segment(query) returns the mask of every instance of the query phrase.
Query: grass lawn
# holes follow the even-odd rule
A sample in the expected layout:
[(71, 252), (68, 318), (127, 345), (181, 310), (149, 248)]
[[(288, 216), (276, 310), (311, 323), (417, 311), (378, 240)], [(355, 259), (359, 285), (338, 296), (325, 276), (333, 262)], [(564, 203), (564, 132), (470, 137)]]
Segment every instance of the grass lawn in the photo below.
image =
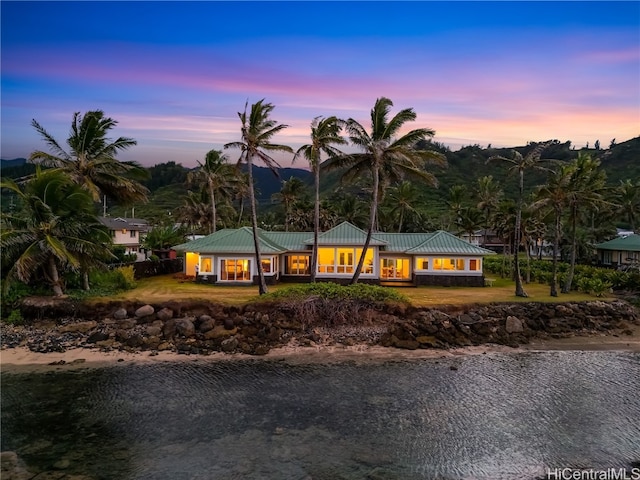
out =
[[(424, 286), (416, 288), (400, 288), (399, 292), (408, 297), (414, 306), (458, 305), (480, 303), (503, 302), (558, 302), (596, 300), (596, 298), (582, 293), (574, 292), (553, 297), (549, 296), (549, 286), (535, 283), (524, 285), (529, 298), (516, 297), (514, 282), (504, 279), (496, 278), (492, 287), (438, 287)], [(174, 300), (205, 300), (229, 304), (242, 304), (258, 298), (257, 286), (226, 286), (197, 284), (191, 281), (180, 281), (169, 275), (165, 275), (139, 280), (135, 289), (107, 297), (95, 297), (88, 301), (95, 302), (117, 300), (141, 301), (151, 303), (156, 303)], [(279, 284), (269, 287), (269, 291), (274, 291), (292, 284)], [(614, 297), (604, 297), (603, 300), (608, 300)]]

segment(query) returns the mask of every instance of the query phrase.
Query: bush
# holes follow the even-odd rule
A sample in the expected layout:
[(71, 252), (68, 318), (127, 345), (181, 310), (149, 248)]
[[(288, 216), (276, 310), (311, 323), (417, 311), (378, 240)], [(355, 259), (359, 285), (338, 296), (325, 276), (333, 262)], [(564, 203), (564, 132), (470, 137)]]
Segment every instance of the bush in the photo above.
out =
[(128, 290), (132, 289), (136, 287), (136, 283), (134, 275), (134, 270), (133, 266), (129, 265), (130, 266), (119, 267), (114, 271), (118, 273), (118, 278), (119, 288), (124, 290)]
[(377, 303), (394, 302), (409, 303), (409, 300), (403, 295), (391, 288), (365, 284), (359, 284), (344, 286), (330, 282), (318, 282), (316, 283), (302, 284), (284, 288), (261, 297), (266, 300), (271, 299), (285, 299), (289, 300), (300, 299), (311, 297), (330, 300), (359, 300), (363, 302)]
[(23, 325), (25, 322), (20, 310), (18, 309), (12, 309), (9, 315), (6, 319), (6, 323), (14, 325)]
[(320, 282), (287, 287), (260, 297), (259, 301), (277, 301), (280, 307), (289, 317), (298, 319), (305, 328), (314, 327), (332, 327), (338, 325), (352, 325), (369, 323), (373, 317), (374, 311), (385, 305), (390, 306), (409, 305), (408, 299), (393, 289), (378, 286), (362, 284), (343, 286), (333, 283)]

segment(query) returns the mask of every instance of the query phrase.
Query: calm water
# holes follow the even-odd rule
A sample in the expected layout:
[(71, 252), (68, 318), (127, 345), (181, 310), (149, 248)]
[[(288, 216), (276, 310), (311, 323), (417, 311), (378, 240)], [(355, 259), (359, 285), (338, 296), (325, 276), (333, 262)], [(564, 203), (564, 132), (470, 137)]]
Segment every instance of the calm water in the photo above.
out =
[(69, 473), (83, 474), (96, 479), (446, 479), (525, 479), (543, 476), (547, 468), (620, 468), (640, 460), (640, 354), (615, 352), (548, 352), (471, 356), (449, 359), (387, 362), (367, 365), (351, 363), (297, 365), (261, 360), (209, 363), (205, 362), (119, 366), (101, 369), (37, 374), (2, 374), (1, 450), (15, 450), (32, 469), (48, 470), (61, 461)]

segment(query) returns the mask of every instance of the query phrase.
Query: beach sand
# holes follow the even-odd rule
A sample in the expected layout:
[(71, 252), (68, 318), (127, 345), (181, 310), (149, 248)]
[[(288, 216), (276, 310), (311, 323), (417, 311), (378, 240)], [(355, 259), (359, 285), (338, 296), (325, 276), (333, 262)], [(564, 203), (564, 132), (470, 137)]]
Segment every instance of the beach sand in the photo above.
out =
[(135, 353), (116, 351), (105, 352), (98, 349), (78, 348), (59, 353), (35, 353), (24, 347), (0, 350), (0, 371), (8, 373), (22, 373), (94, 368), (123, 365), (173, 362), (196, 362), (201, 363), (223, 361), (250, 360), (259, 360), (284, 361), (290, 363), (324, 363), (350, 361), (370, 363), (399, 360), (449, 358), (457, 356), (496, 353), (509, 353), (543, 351), (627, 351), (640, 353), (640, 325), (633, 325), (632, 335), (619, 335), (577, 336), (555, 339), (534, 339), (528, 344), (516, 348), (491, 344), (442, 350), (432, 349), (405, 350), (403, 349), (361, 345), (350, 346), (334, 345), (303, 346), (291, 345), (273, 349), (265, 356), (255, 356), (240, 354), (214, 353), (210, 355), (188, 355), (165, 351), (155, 352), (144, 351)]

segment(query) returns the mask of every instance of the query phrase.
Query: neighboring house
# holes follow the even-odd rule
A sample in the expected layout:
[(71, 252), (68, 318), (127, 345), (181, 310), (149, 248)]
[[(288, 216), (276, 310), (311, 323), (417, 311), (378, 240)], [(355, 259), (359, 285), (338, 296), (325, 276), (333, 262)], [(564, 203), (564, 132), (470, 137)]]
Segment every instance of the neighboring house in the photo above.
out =
[[(437, 231), (432, 233), (375, 233), (371, 240), (360, 278), (361, 282), (390, 284), (484, 286), (483, 257), (495, 253), (472, 245), (445, 231)], [(224, 229), (203, 238), (172, 247), (176, 250), (185, 252), (185, 274), (195, 275), (195, 265), (199, 266), (198, 281), (210, 283), (255, 283), (257, 279), (252, 229), (247, 227), (236, 229)], [(302, 282), (309, 281), (313, 238), (313, 232), (271, 232), (259, 230), (259, 238), (262, 265), (268, 282), (291, 281)], [(316, 279), (346, 283), (350, 280), (357, 266), (367, 234), (346, 221), (330, 230), (319, 234)]]
[(100, 222), (109, 229), (114, 245), (124, 246), (127, 254), (137, 254), (137, 261), (141, 261), (145, 260), (145, 254), (142, 246), (142, 242), (146, 233), (148, 232), (150, 227), (147, 221), (143, 219), (132, 218), (110, 217), (99, 217)]
[(618, 237), (609, 241), (596, 245), (597, 256), (599, 265), (614, 267), (631, 266), (640, 267), (640, 235), (636, 234), (632, 234), (625, 237)]
[(481, 229), (473, 232), (473, 234), (465, 233), (460, 234), (460, 238), (475, 246), (482, 247), (493, 251), (497, 253), (503, 253), (508, 246), (505, 243), (503, 238), (502, 238), (492, 230), (486, 229)]

